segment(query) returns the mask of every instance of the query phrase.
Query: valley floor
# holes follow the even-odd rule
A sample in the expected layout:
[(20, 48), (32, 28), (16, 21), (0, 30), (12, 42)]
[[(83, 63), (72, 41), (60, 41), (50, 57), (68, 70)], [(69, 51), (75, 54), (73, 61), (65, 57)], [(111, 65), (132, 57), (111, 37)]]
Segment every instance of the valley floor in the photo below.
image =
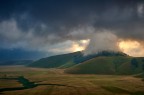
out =
[[(21, 66), (3, 66), (1, 67), (0, 68), (0, 95), (144, 95), (144, 80), (143, 82), (141, 78), (136, 78), (132, 76), (125, 76), (107, 75), (84, 75), (76, 74), (78, 75), (70, 74), (65, 74), (62, 69), (47, 69), (33, 68)], [(20, 82), (19, 77), (23, 77), (21, 81)], [(31, 85), (32, 83), (32, 86), (28, 86)]]

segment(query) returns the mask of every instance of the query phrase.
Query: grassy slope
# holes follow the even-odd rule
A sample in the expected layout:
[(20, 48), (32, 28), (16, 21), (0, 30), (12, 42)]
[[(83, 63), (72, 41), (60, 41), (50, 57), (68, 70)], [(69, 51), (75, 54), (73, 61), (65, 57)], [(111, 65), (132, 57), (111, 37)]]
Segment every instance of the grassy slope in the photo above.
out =
[(142, 71), (142, 66), (141, 66), (142, 64), (141, 59), (143, 58), (137, 58), (138, 63), (138, 67), (134, 67), (131, 65), (131, 61), (132, 57), (129, 57), (119, 56), (117, 57), (97, 57), (87, 61), (74, 66), (65, 70), (66, 73), (81, 74), (134, 74), (141, 73)]
[[(75, 55), (79, 55), (80, 53), (81, 52), (77, 52), (73, 53), (65, 54), (54, 56), (53, 56), (41, 59), (32, 63), (33, 64), (29, 64), (28, 66), (33, 67), (37, 67), (48, 68), (52, 68), (59, 67), (65, 64), (67, 64), (67, 66), (62, 66), (64, 67), (68, 67), (70, 61), (71, 63), (73, 59), (73, 58)], [(70, 65), (71, 67), (71, 64)]]
[(71, 67), (77, 64), (72, 61), (74, 60), (70, 60), (70, 61), (58, 67), (59, 69), (63, 69)]

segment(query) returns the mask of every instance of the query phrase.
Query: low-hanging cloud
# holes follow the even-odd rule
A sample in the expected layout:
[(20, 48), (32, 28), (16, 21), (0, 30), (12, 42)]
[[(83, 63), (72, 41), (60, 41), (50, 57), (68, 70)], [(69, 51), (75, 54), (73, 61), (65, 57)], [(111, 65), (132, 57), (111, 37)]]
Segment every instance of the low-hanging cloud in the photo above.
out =
[(118, 39), (116, 35), (112, 34), (112, 33), (107, 31), (103, 31), (103, 32), (94, 33), (96, 34), (92, 36), (90, 40), (90, 42), (86, 49), (84, 50), (84, 54), (87, 55), (95, 53), (102, 51), (119, 51), (118, 43)]

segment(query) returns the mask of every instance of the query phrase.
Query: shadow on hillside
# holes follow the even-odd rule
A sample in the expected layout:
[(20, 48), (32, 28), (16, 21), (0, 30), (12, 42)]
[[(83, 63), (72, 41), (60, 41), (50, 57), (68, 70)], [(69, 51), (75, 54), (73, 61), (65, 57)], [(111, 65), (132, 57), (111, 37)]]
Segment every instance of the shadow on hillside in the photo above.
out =
[(75, 86), (70, 86), (62, 84), (36, 84), (33, 82), (31, 82), (27, 79), (22, 76), (21, 76), (17, 78), (0, 78), (0, 79), (5, 80), (16, 80), (22, 84), (24, 86), (22, 87), (8, 88), (0, 88), (0, 94), (2, 94), (2, 92), (6, 91), (10, 91), (23, 90), (37, 87), (38, 86), (44, 85), (53, 86), (64, 86), (69, 87), (73, 87)]
[(121, 88), (110, 86), (102, 86), (102, 88), (115, 94), (124, 94), (137, 95), (144, 95), (144, 92), (142, 91), (131, 92), (127, 90)]
[[(24, 87), (17, 87), (15, 88), (2, 88), (1, 87), (0, 92), (8, 91), (12, 91), (19, 90), (28, 89)], [(2, 94), (1, 92), (0, 94)]]
[(131, 94), (132, 95), (144, 95), (144, 92), (140, 91), (138, 91)]
[(37, 87), (35, 86), (39, 86), (33, 82), (31, 82), (27, 79), (22, 76), (17, 77), (19, 78), (0, 78), (0, 80), (15, 80), (22, 84), (24, 86), (22, 87), (8, 88), (0, 88), (0, 94), (3, 94), (1, 93), (5, 91), (9, 91), (22, 90), (32, 88)]

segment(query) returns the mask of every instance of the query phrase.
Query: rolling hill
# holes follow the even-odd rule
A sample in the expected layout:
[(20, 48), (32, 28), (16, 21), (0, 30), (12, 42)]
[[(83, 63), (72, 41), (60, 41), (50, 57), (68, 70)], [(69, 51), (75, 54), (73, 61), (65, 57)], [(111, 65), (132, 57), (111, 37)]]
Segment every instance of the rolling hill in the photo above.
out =
[(30, 67), (46, 68), (66, 68), (71, 67), (78, 64), (86, 61), (99, 56), (127, 56), (126, 54), (119, 52), (113, 52), (103, 51), (98, 53), (85, 56), (84, 56), (82, 52), (77, 52), (65, 54), (53, 56), (45, 58), (43, 58), (34, 62), (32, 64), (26, 65)]
[[(76, 65), (72, 67), (66, 69), (65, 71), (66, 73), (77, 74), (118, 74), (125, 75), (138, 74), (143, 72), (143, 68), (144, 64), (142, 60), (144, 59), (144, 58), (135, 58), (127, 56), (128, 57), (124, 56), (117, 56), (107, 57), (101, 56), (103, 57), (97, 57), (84, 62)], [(136, 60), (135, 64), (134, 62), (133, 64), (132, 60)]]

